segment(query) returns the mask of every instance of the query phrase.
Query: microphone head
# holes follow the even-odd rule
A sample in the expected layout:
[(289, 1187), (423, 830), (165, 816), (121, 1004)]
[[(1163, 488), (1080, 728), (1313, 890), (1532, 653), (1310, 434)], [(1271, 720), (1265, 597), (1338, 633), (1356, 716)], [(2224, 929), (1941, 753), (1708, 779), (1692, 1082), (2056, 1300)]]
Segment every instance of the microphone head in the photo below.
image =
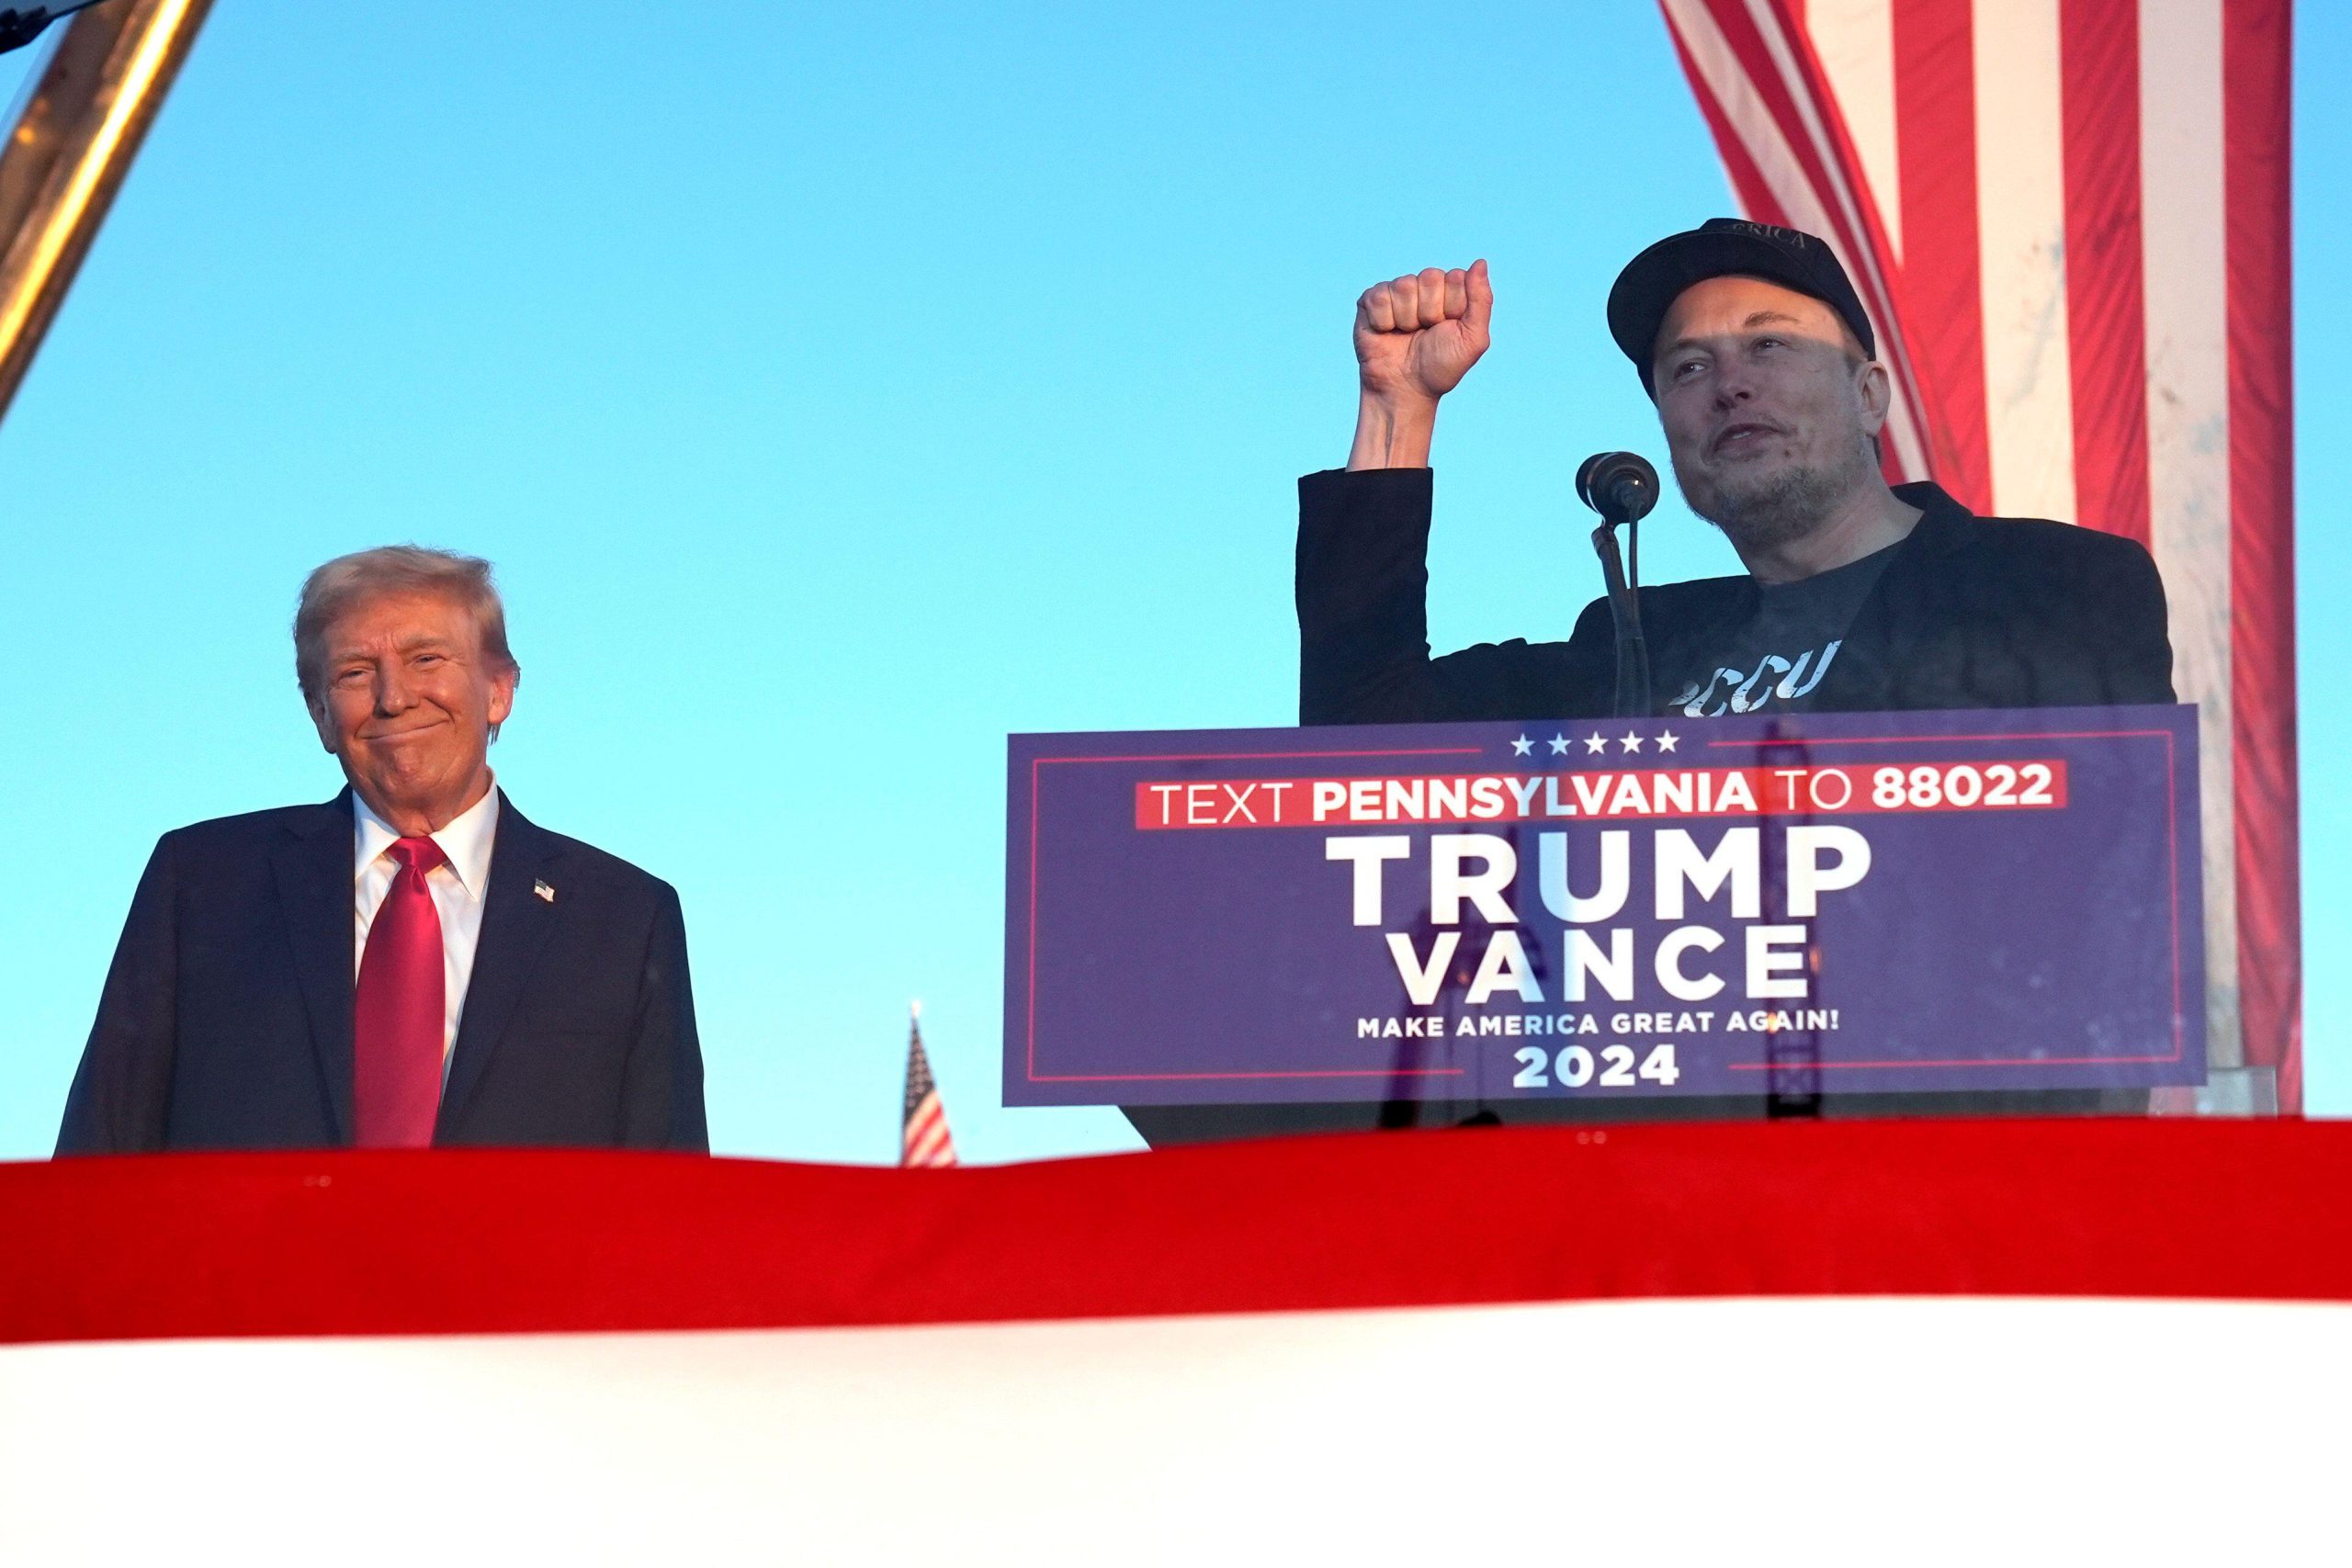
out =
[(1598, 453), (1580, 465), (1575, 484), (1578, 499), (1611, 524), (1636, 522), (1652, 509), (1659, 494), (1658, 478), (1651, 464), (1637, 454), (1624, 451)]

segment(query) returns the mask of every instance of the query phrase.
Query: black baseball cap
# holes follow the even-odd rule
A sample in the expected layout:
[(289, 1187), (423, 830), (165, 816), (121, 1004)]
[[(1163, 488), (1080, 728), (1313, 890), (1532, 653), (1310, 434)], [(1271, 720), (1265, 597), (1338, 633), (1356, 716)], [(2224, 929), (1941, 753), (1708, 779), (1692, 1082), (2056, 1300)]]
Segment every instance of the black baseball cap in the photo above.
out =
[(1611, 334), (1634, 365), (1652, 400), (1651, 362), (1657, 334), (1674, 300), (1691, 285), (1715, 276), (1739, 275), (1758, 276), (1827, 302), (1854, 333), (1868, 356), (1876, 355), (1871, 321), (1842, 265), (1826, 242), (1802, 231), (1739, 219), (1716, 218), (1695, 230), (1672, 235), (1645, 248), (1621, 272), (1608, 297), (1607, 315)]

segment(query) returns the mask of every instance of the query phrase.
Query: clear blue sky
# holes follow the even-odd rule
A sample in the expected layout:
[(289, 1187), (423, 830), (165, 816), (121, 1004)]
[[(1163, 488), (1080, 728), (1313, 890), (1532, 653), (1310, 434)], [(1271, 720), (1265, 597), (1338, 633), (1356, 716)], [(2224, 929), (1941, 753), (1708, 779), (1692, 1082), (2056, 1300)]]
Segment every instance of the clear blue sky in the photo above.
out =
[[(332, 795), (341, 780), (300, 713), (285, 626), (301, 574), (332, 554), (410, 538), (496, 560), (526, 679), (494, 763), (521, 809), (670, 878), (685, 900), (718, 1149), (831, 1161), (893, 1157), (908, 998), (926, 999), (926, 1035), (966, 1157), (996, 1160), (1134, 1145), (1115, 1112), (999, 1110), (1003, 739), (1008, 731), (1286, 724), (1295, 712), (1290, 562), (1295, 475), (1341, 460), (1351, 412), (1350, 302), (1365, 282), (1424, 264), (1492, 258), (1498, 346), (1446, 413), (1432, 623), (1439, 644), (1565, 633), (1593, 573), (1566, 483), (1583, 452), (1656, 441), (1651, 412), (1602, 330), (1600, 302), (1618, 265), (1645, 242), (1731, 206), (1654, 6), (1423, 6), (804, 7), (734, 3), (443, 9), (364, 1), (223, 0), (0, 434), (8, 551), (0, 609), (29, 668), (0, 690), (0, 1158), (44, 1155), (136, 874), (157, 834), (187, 820)], [(2352, 725), (2310, 673), (2352, 666), (2352, 551), (2312, 466), (2346, 427), (2345, 268), (2352, 24), (2314, 6), (2300, 38), (2298, 239), (2302, 670), (2310, 1086), (2316, 1111), (2352, 1111), (2344, 863), (2352, 820), (2332, 777), (2352, 756)], [(1644, 540), (1650, 581), (1736, 569), (1713, 535), (1669, 502)]]

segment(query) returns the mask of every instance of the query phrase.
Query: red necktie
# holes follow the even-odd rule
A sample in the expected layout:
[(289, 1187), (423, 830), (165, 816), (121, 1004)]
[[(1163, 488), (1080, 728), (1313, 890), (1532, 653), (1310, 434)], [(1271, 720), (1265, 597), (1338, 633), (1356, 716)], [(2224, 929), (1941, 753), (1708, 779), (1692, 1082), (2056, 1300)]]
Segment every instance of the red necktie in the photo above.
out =
[(442, 1081), (445, 1021), (445, 963), (439, 918), (427, 882), (429, 872), (448, 863), (446, 853), (429, 837), (400, 838), (385, 851), (400, 866), (370, 927), (357, 977), (354, 1036), (356, 1142), (362, 1147), (428, 1147), (432, 1141)]

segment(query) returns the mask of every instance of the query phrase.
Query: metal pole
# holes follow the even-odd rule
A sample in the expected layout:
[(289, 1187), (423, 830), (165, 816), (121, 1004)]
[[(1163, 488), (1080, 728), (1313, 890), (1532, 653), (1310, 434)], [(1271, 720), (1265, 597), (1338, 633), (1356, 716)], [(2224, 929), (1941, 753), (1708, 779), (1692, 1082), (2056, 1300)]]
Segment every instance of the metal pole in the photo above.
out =
[(0, 156), (0, 418), (5, 416), (213, 1), (209, 0), (117, 0), (76, 14), (67, 24)]

